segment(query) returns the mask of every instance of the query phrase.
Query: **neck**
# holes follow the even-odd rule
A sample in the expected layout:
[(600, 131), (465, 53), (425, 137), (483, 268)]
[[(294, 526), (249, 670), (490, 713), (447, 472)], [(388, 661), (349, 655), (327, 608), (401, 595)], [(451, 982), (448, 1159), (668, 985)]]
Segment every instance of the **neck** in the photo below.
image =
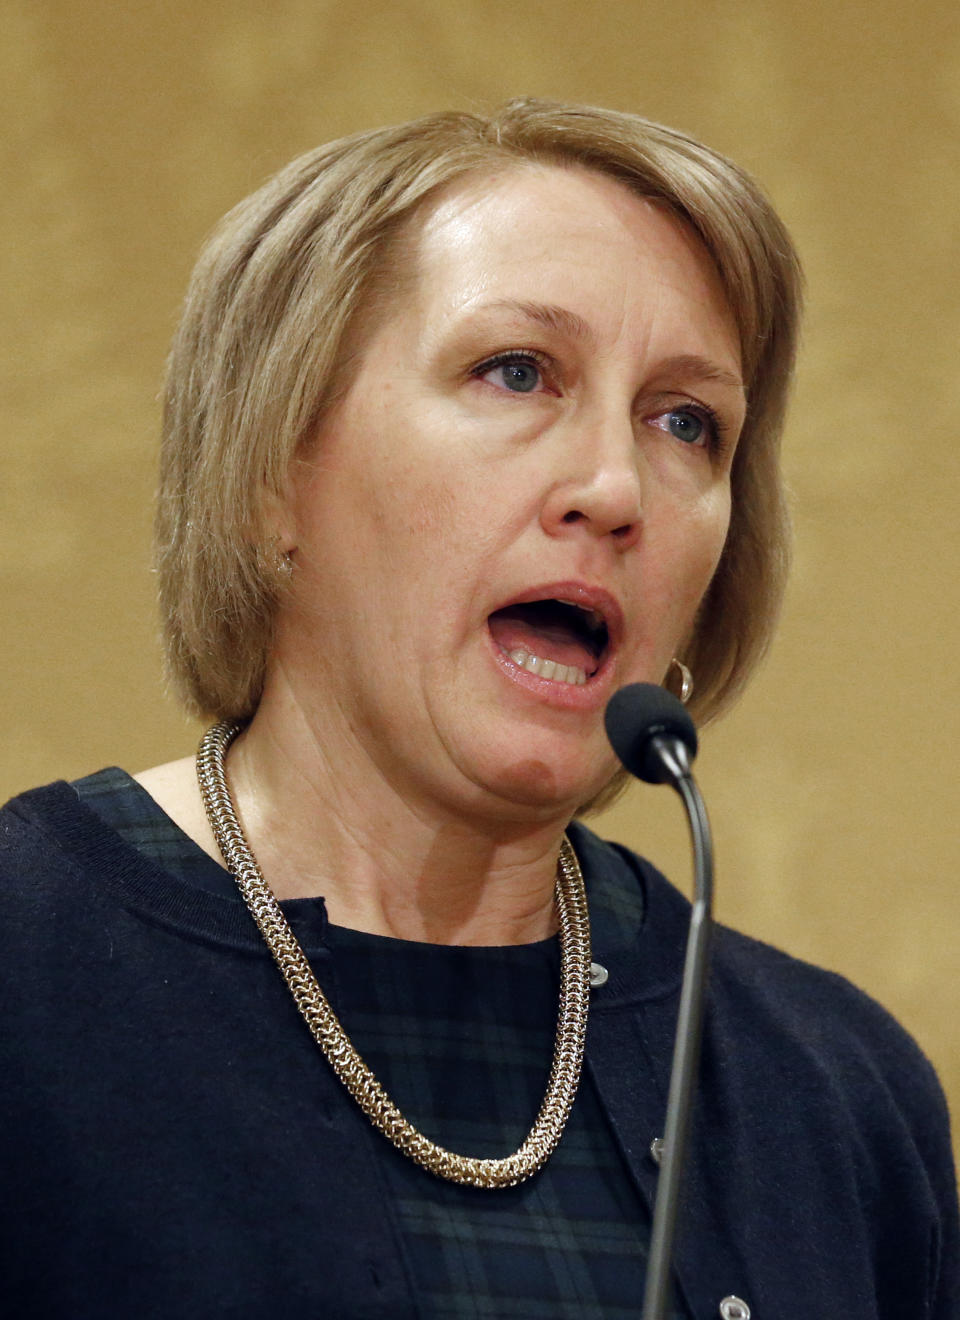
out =
[(558, 854), (567, 816), (533, 822), (506, 818), (493, 809), (468, 811), (427, 800), (404, 785), (403, 792), (348, 739), (336, 738), (336, 721), (324, 722), (322, 742), (315, 731), (318, 726), (288, 701), (266, 693), (253, 721), (233, 745), (227, 757), (227, 777), (248, 841), (266, 880), (279, 899), (323, 895), (333, 924), (408, 940), (448, 944), (499, 945), (525, 943), (548, 937), (557, 929), (554, 896)]

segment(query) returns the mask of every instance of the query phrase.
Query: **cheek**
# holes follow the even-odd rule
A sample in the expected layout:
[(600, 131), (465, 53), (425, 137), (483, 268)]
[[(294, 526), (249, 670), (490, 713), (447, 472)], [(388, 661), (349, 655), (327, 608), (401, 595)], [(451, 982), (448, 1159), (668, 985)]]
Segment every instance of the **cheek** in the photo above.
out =
[(709, 520), (703, 529), (701, 554), (702, 592), (705, 592), (713, 577), (722, 556), (729, 528), (729, 501), (725, 500), (722, 505)]
[(397, 484), (398, 502), (393, 510), (404, 530), (406, 538), (413, 541), (422, 553), (428, 553), (448, 534), (455, 534), (462, 521), (458, 516), (456, 492), (451, 483), (431, 479), (425, 480), (422, 471)]
[(382, 489), (372, 486), (371, 496), (396, 533), (403, 554), (424, 565), (427, 579), (435, 582), (450, 575), (468, 573), (470, 564), (478, 565), (501, 536), (507, 516), (504, 509), (505, 476), (501, 468), (473, 460), (471, 453), (451, 444), (438, 453), (436, 447), (430, 452), (416, 455), (394, 470), (390, 485), (390, 506), (385, 508)]
[(683, 613), (685, 622), (689, 624), (711, 582), (722, 555), (729, 525), (729, 492), (725, 490), (712, 493), (684, 516), (679, 514), (672, 520), (671, 533), (676, 568), (668, 588), (672, 590), (677, 609)]
[(728, 478), (715, 492), (711, 504), (709, 527), (710, 552), (709, 557), (711, 579), (718, 565), (724, 549), (729, 532), (731, 516), (731, 492)]

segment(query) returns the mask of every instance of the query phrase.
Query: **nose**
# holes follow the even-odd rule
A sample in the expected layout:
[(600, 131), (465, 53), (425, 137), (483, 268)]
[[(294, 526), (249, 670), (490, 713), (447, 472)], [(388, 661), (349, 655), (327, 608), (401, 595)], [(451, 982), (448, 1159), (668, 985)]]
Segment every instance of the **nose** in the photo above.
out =
[(609, 537), (617, 550), (626, 550), (635, 545), (641, 533), (643, 510), (641, 467), (642, 459), (637, 446), (632, 419), (607, 415), (594, 418), (569, 419), (566, 435), (554, 457), (556, 469), (541, 512), (542, 525), (551, 537), (585, 533), (601, 538)]

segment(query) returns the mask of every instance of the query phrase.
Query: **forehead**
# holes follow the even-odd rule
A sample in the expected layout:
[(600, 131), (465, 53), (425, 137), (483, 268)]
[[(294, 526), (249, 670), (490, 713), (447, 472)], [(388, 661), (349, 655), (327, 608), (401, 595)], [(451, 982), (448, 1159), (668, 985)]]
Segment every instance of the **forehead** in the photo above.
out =
[(709, 338), (728, 341), (734, 357), (740, 358), (735, 324), (715, 264), (691, 226), (658, 202), (641, 197), (622, 182), (585, 167), (521, 163), (493, 176), (469, 176), (447, 187), (417, 219), (406, 243), (410, 280), (405, 290), (424, 317), (469, 310), (499, 297), (535, 300), (567, 306), (590, 321), (611, 325), (612, 319), (668, 306), (693, 318)]

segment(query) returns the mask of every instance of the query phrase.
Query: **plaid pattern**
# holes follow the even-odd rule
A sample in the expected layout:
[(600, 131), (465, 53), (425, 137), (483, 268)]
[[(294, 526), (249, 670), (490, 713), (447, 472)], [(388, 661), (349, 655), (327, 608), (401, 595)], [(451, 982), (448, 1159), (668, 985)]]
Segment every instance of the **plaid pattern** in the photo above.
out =
[(203, 890), (233, 897), (237, 891), (232, 877), (187, 837), (128, 773), (114, 766), (74, 782), (73, 786), (79, 797), (127, 842), (164, 870)]
[[(328, 927), (334, 974), (329, 996), (354, 1043), (406, 1117), (434, 1140), (461, 1153), (488, 1156), (506, 1155), (522, 1142), (538, 1110), (546, 1085), (556, 1025), (559, 955), (556, 939), (519, 947), (471, 948), (424, 945)], [(492, 1192), (462, 1187), (432, 1178), (383, 1142), (383, 1175), (396, 1214), (422, 1315), (433, 1317), (635, 1320), (641, 1310), (650, 1221), (618, 1152), (589, 1077), (584, 1077), (562, 1140), (542, 1172), (519, 1187)], [(113, 769), (77, 782), (77, 793), (124, 838), (169, 871), (208, 890), (233, 894), (233, 880), (177, 828), (126, 773)], [(611, 952), (634, 934), (642, 916), (640, 892), (605, 891), (591, 888), (591, 914), (597, 946)], [(676, 1306), (672, 1320), (684, 1320), (688, 1313)]]

